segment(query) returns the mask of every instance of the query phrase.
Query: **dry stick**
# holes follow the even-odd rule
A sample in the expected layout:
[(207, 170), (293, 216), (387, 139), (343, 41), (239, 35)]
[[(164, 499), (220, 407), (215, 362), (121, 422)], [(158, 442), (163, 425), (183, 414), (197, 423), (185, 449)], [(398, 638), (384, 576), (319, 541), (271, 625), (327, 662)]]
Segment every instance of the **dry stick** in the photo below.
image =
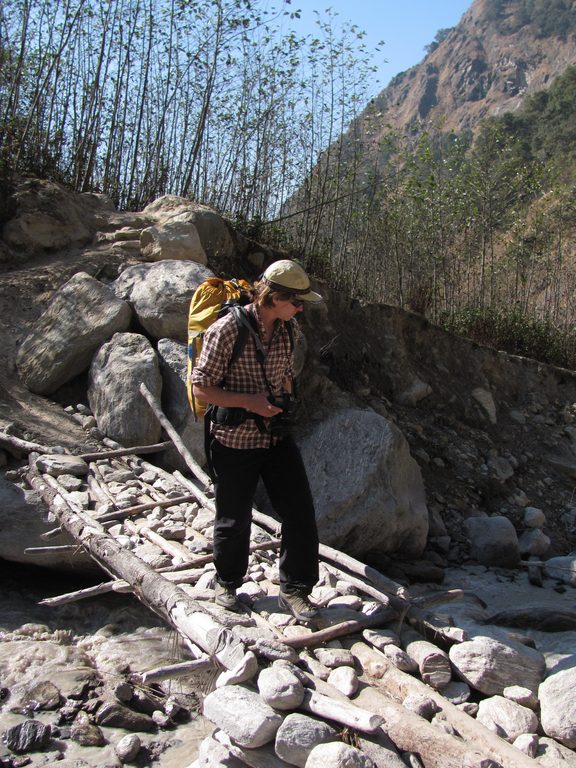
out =
[(385, 608), (375, 613), (364, 617), (343, 622), (311, 633), (289, 638), (284, 637), (282, 642), (286, 645), (296, 649), (319, 645), (334, 639), (340, 637), (360, 632), (364, 629), (368, 628), (381, 626), (389, 622), (397, 615), (393, 608)]
[[(133, 585), (135, 594), (139, 600), (163, 618), (181, 634), (200, 646), (209, 654), (213, 655), (228, 669), (232, 669), (242, 662), (245, 655), (244, 645), (231, 632), (210, 616), (200, 603), (194, 600), (185, 592), (136, 556), (130, 550), (122, 548), (114, 538), (95, 529), (66, 503), (58, 512), (60, 523), (89, 553), (103, 569)], [(47, 487), (32, 465), (28, 477), (31, 486), (45, 496)]]
[(162, 411), (158, 400), (148, 389), (143, 382), (140, 386), (140, 391), (150, 406), (156, 417), (171, 439), (179, 452), (183, 457), (189, 466), (188, 461), (191, 460), (196, 467), (195, 474), (201, 481), (205, 487), (211, 486), (211, 478), (199, 467), (186, 447), (177, 432)]
[(124, 523), (125, 528), (131, 533), (135, 533), (141, 535), (149, 541), (157, 546), (164, 552), (180, 563), (186, 562), (190, 555), (189, 550), (178, 542), (168, 540), (145, 525), (138, 526), (128, 519)]
[(142, 673), (138, 677), (142, 683), (146, 684), (172, 678), (184, 677), (199, 671), (203, 671), (214, 666), (209, 657), (205, 656), (202, 658), (183, 662), (176, 664), (155, 668)]
[(172, 441), (164, 441), (159, 443), (147, 445), (113, 449), (106, 451), (82, 454), (78, 457), (88, 461), (112, 458), (121, 456), (154, 453), (168, 449), (172, 445)]

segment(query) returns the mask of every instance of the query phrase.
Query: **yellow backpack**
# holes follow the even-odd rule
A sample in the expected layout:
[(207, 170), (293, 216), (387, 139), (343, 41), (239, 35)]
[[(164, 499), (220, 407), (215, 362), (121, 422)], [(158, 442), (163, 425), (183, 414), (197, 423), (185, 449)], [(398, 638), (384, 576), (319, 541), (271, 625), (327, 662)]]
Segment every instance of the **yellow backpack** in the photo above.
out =
[[(194, 397), (192, 389), (191, 376), (192, 370), (200, 355), (204, 333), (213, 322), (235, 306), (243, 306), (251, 301), (252, 285), (244, 280), (227, 280), (215, 277), (209, 278), (199, 285), (191, 299), (188, 317), (187, 389), (188, 399), (196, 420), (205, 414), (207, 405)], [(240, 353), (246, 341), (246, 334), (240, 332), (233, 352), (232, 360), (236, 359)]]

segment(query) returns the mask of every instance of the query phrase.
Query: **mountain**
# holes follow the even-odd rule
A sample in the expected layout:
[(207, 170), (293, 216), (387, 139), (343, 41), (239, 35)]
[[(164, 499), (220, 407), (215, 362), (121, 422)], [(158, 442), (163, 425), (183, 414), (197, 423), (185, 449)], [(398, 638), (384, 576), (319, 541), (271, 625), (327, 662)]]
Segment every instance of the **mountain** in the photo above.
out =
[(397, 75), (366, 109), (360, 119), (367, 139), (366, 149), (377, 147), (380, 140), (392, 128), (404, 133), (417, 131), (419, 127), (447, 131), (463, 132), (472, 131), (483, 118), (517, 111), (527, 95), (545, 89), (570, 65), (576, 63), (576, 4), (568, 0), (475, 0), (456, 27), (439, 31), (426, 56), (419, 64)]

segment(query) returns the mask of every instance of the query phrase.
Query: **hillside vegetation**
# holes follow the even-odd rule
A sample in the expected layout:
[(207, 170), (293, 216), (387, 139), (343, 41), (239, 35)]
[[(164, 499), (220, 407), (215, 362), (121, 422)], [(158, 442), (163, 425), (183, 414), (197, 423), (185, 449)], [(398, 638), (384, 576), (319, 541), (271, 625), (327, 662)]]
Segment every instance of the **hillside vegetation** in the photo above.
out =
[[(12, 179), (27, 173), (59, 181), (79, 192), (104, 192), (122, 209), (137, 209), (164, 193), (178, 194), (213, 206), (249, 235), (290, 249), (314, 272), (351, 297), (409, 308), (448, 328), (499, 347), (569, 367), (576, 367), (574, 329), (576, 319), (575, 238), (576, 67), (561, 64), (573, 60), (576, 12), (569, 0), (475, 0), (457, 27), (439, 31), (421, 64), (396, 78), (367, 108), (366, 79), (374, 54), (366, 49), (361, 29), (338, 25), (330, 11), (318, 18), (317, 34), (299, 39), (290, 28), (290, 19), (299, 13), (283, 0), (276, 7), (237, 0), (175, 4), (162, 1), (147, 10), (139, 3), (45, 0), (32, 4), (9, 0), (0, 7), (0, 222), (10, 216)], [(534, 91), (534, 83), (546, 84), (546, 90)]]

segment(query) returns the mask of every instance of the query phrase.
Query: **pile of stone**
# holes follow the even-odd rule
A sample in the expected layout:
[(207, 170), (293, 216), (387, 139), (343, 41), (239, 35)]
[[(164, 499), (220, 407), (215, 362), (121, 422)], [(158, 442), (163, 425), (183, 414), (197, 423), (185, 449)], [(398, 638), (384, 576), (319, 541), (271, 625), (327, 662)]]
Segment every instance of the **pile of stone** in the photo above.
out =
[[(576, 719), (572, 693), (576, 680), (573, 668), (560, 665), (546, 676), (545, 657), (524, 634), (487, 626), (472, 634), (456, 628), (450, 620), (427, 612), (403, 591), (383, 592), (395, 585), (365, 566), (363, 579), (347, 571), (351, 559), (322, 547), (321, 580), (311, 596), (321, 608), (316, 626), (302, 627), (279, 608), (274, 534), (276, 522), (255, 511), (254, 542), (247, 579), (240, 591), (246, 614), (232, 614), (213, 604), (214, 567), (210, 557), (213, 518), (211, 500), (196, 489), (197, 502), (183, 502), (183, 495), (194, 492), (194, 485), (177, 471), (171, 474), (132, 455), (88, 460), (84, 483), (74, 491), (64, 489), (63, 480), (71, 471), (72, 457), (32, 458), (43, 479), (70, 510), (81, 508), (79, 529), (84, 537), (93, 515), (108, 526), (106, 533), (93, 533), (109, 552), (115, 545), (124, 568), (132, 558), (155, 568), (159, 577), (170, 580), (163, 599), (171, 606), (184, 605), (181, 628), (196, 662), (207, 665), (216, 657), (224, 667), (203, 704), (203, 712), (216, 728), (201, 748), (197, 766), (237, 765), (262, 766), (304, 765), (367, 766), (497, 766), (527, 768), (537, 757), (545, 765), (575, 765)], [(156, 583), (148, 596), (141, 569), (134, 571), (141, 600), (155, 608)], [(130, 585), (112, 581), (108, 589), (130, 589)], [(76, 594), (45, 602), (78, 599)], [(114, 573), (114, 559), (107, 569)]]

